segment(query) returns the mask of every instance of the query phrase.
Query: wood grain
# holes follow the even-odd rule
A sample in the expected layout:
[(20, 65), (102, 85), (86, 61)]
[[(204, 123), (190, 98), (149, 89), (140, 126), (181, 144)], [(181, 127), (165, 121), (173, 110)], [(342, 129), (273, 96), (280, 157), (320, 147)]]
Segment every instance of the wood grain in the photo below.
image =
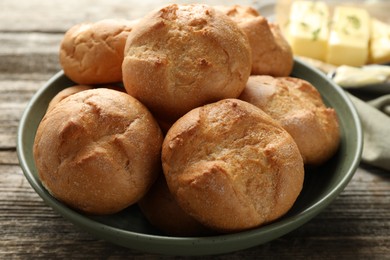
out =
[[(75, 226), (48, 207), (32, 188), (22, 173), (16, 153), (16, 135), (20, 118), (27, 104), (36, 91), (53, 75), (61, 69), (58, 63), (58, 48), (64, 32), (73, 24), (84, 21), (116, 17), (129, 19), (138, 18), (154, 7), (163, 5), (168, 1), (123, 1), (119, 0), (111, 1), (104, 0), (92, 1), (73, 0), (69, 1), (29, 0), (20, 1), (2, 0), (0, 4), (0, 259), (60, 258), (107, 259), (139, 258), (156, 259), (161, 257), (114, 245), (96, 238)], [(203, 258), (236, 259), (268, 258), (281, 259), (390, 259), (390, 173), (365, 165), (361, 165), (347, 187), (335, 201), (321, 213), (302, 227), (278, 239), (263, 245), (230, 254)], [(244, 3), (259, 5), (259, 1), (240, 1)], [(211, 1), (216, 4), (223, 1)], [(223, 2), (226, 4), (234, 1)]]

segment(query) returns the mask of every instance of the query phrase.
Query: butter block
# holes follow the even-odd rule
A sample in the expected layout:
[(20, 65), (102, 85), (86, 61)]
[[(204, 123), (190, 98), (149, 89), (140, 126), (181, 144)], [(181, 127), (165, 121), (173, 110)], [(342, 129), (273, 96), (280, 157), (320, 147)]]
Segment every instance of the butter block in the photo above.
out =
[(303, 56), (324, 61), (326, 56), (327, 44), (329, 32), (328, 26), (329, 20), (329, 9), (325, 2), (319, 1), (314, 2), (310, 1), (294, 1), (291, 6), (288, 24), (286, 30), (286, 37), (291, 46), (294, 55)]
[(370, 45), (369, 52), (370, 50), (369, 61), (371, 63), (386, 63), (390, 62), (390, 25), (382, 22), (376, 19), (371, 19), (371, 36)]
[(327, 53), (326, 62), (334, 65), (338, 65), (361, 66), (367, 63), (369, 54), (370, 26), (370, 17), (367, 11), (363, 9), (355, 7), (338, 6), (335, 9), (332, 21)]

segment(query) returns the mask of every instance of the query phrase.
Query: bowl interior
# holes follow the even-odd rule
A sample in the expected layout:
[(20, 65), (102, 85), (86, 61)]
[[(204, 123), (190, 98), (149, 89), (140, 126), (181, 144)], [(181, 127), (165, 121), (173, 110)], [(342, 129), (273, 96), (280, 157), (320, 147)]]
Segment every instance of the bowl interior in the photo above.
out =
[(270, 241), (289, 232), (305, 223), (321, 211), (342, 191), (352, 177), (359, 163), (362, 149), (362, 134), (359, 120), (356, 112), (352, 104), (342, 89), (335, 85), (320, 72), (304, 64), (296, 59), (292, 76), (304, 79), (310, 82), (318, 89), (327, 105), (336, 109), (340, 121), (341, 137), (341, 144), (339, 150), (330, 160), (320, 167), (312, 168), (306, 168), (304, 186), (302, 191), (293, 207), (285, 216), (271, 224), (255, 229), (238, 233), (208, 237), (197, 237), (183, 238), (166, 236), (151, 226), (142, 215), (137, 206), (132, 206), (120, 213), (108, 216), (87, 216), (74, 211), (55, 199), (43, 188), (38, 177), (33, 158), (32, 149), (36, 131), (50, 101), (59, 91), (75, 84), (60, 72), (52, 77), (33, 97), (27, 107), (20, 121), (17, 144), (17, 148), (20, 164), (26, 177), (31, 185), (47, 204), (70, 221), (98, 237), (123, 246), (155, 253), (182, 255), (199, 255), (225, 253), (246, 248)]

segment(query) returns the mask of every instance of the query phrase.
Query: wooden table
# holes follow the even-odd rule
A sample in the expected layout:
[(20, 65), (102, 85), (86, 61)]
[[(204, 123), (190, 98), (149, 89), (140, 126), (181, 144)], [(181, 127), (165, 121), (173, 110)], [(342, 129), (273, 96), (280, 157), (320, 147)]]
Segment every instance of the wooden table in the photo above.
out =
[[(48, 207), (34, 191), (26, 180), (18, 163), (16, 152), (16, 137), (19, 120), (27, 103), (35, 92), (55, 73), (60, 70), (58, 59), (58, 47), (65, 31), (74, 24), (84, 21), (95, 21), (105, 18), (138, 18), (154, 7), (161, 5), (163, 1), (144, 0), (140, 1), (103, 0), (93, 1), (73, 0), (69, 1), (29, 0), (18, 1), (12, 0), (1, 0), (0, 5), (0, 259), (41, 257), (48, 258), (85, 258), (89, 259), (114, 258), (151, 257), (149, 254), (120, 247), (98, 239), (79, 229)], [(245, 250), (222, 256), (219, 258), (251, 258), (255, 257), (274, 258), (300, 258), (327, 259), (331, 258), (390, 259), (390, 173), (379, 169), (361, 165), (350, 183), (337, 199), (319, 215), (300, 228), (272, 242)], [(254, 1), (240, 1), (241, 4), (259, 4)], [(219, 1), (207, 1), (214, 4)], [(225, 5), (231, 3), (224, 0)]]

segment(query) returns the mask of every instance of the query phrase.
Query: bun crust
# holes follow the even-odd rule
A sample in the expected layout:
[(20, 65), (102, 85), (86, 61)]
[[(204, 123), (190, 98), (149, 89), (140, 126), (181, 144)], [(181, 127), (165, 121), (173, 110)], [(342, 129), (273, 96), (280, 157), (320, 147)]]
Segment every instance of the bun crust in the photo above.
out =
[(170, 192), (166, 183), (165, 177), (162, 173), (149, 191), (138, 203), (139, 206), (142, 212), (151, 224), (167, 234), (177, 236), (202, 236), (211, 234), (212, 232), (182, 210)]
[(123, 54), (126, 40), (136, 21), (117, 20), (111, 19), (107, 19), (94, 23), (84, 23), (75, 25), (67, 31), (61, 43), (59, 59), (65, 74), (73, 81), (79, 84), (100, 84), (122, 82), (122, 72), (121, 67), (123, 60)]
[(79, 92), (90, 89), (92, 89), (92, 87), (91, 86), (83, 85), (76, 85), (64, 89), (55, 95), (54, 97), (49, 103), (47, 110), (48, 111), (54, 108), (54, 106), (67, 97)]
[(251, 75), (258, 75), (287, 76), (291, 73), (293, 66), (293, 55), (292, 50), (286, 39), (284, 37), (278, 25), (270, 22), (259, 14), (256, 10), (251, 7), (247, 7), (238, 5), (232, 6), (219, 6), (217, 8), (226, 14), (237, 23), (239, 27), (248, 37), (252, 52), (252, 64)]
[(158, 117), (165, 121), (174, 121), (193, 108), (225, 98), (237, 98), (244, 88), (250, 74), (251, 64), (251, 52), (247, 37), (232, 20), (225, 15), (206, 5), (180, 5), (172, 4), (152, 12), (142, 19), (134, 28), (126, 42), (124, 63), (122, 67), (124, 85), (128, 93), (142, 102)]
[(227, 99), (194, 109), (178, 120), (169, 130), (164, 141), (162, 151), (162, 160), (164, 173), (170, 190), (181, 208), (204, 225), (222, 232), (233, 232), (253, 228), (272, 221), (286, 213), (291, 207), (297, 198), (302, 188), (304, 175), (303, 161), (295, 143), (289, 134), (275, 121), (261, 110), (246, 102), (235, 99)]
[(161, 171), (161, 163), (160, 156), (163, 137), (158, 125), (148, 110), (138, 101), (125, 93), (114, 90), (99, 88), (76, 93), (63, 100), (45, 115), (38, 128), (34, 143), (34, 157), (39, 176), (43, 184), (52, 195), (66, 204), (83, 212), (94, 214), (109, 214), (117, 212), (136, 202), (146, 193)]
[(323, 102), (319, 92), (308, 82), (301, 79), (289, 77), (282, 77), (276, 78), (269, 76), (250, 76), (246, 87), (239, 99), (246, 101), (262, 109), (281, 124), (291, 135), (294, 139), (298, 146), (305, 163), (315, 165), (321, 164), (334, 155), (339, 145), (340, 139), (339, 126), (336, 111), (331, 108), (327, 108)]

